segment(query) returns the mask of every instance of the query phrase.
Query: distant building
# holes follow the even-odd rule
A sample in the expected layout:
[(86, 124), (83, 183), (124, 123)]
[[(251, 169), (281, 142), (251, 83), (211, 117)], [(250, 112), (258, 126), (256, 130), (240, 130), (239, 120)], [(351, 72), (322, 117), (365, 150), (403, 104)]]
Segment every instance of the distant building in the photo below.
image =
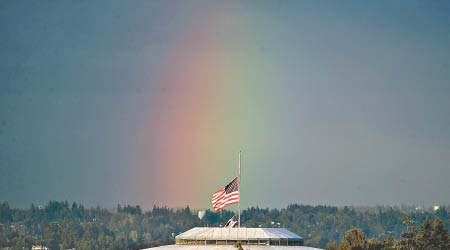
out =
[(440, 209), (440, 206), (436, 205), (434, 207), (433, 205), (433, 210), (436, 211)]
[(37, 245), (33, 245), (31, 249), (32, 250), (47, 250), (49, 249), (45, 246)]
[(236, 250), (235, 244), (240, 242), (244, 249), (259, 250), (312, 250), (317, 248), (303, 246), (304, 241), (302, 237), (284, 228), (242, 228), (202, 227), (196, 227), (180, 234), (175, 237), (176, 243), (175, 245), (162, 246), (154, 248), (148, 248), (148, 250), (219, 250)]
[(205, 210), (200, 210), (202, 211), (198, 211), (198, 217), (200, 220), (205, 216), (206, 212)]

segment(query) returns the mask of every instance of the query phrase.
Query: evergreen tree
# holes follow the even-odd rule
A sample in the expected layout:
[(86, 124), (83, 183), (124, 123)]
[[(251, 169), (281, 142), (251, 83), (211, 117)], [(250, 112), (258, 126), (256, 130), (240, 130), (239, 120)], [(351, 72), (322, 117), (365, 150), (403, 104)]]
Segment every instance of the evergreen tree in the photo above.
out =
[(395, 243), (395, 241), (393, 237), (392, 236), (389, 236), (385, 237), (385, 238), (383, 242), (383, 247), (384, 245), (383, 249), (394, 249)]
[(7, 240), (6, 236), (2, 233), (1, 235), (0, 233), (0, 248), (6, 247), (7, 245)]
[(33, 238), (29, 235), (26, 235), (23, 240), (23, 245), (25, 249), (31, 249), (35, 242)]
[(358, 228), (354, 228), (348, 231), (347, 231), (345, 235), (340, 244), (339, 248), (343, 250), (364, 250), (368, 248), (368, 244), (367, 243), (365, 234), (359, 229)]
[(447, 228), (444, 226), (440, 218), (436, 216), (433, 229), (432, 232), (432, 244), (435, 249), (450, 249), (450, 240)]
[(339, 248), (336, 242), (334, 241), (332, 242), (327, 244), (325, 248), (325, 250), (338, 250)]
[(432, 223), (430, 220), (426, 219), (420, 228), (420, 230), (415, 237), (416, 244), (419, 249), (427, 250), (429, 249), (433, 249), (432, 242)]
[(382, 250), (384, 247), (384, 242), (382, 242), (375, 238), (372, 238), (367, 241), (368, 245), (368, 250)]
[[(172, 234), (176, 235), (196, 226), (219, 226), (235, 214), (227, 209), (217, 213), (207, 210), (205, 217), (201, 220), (196, 216), (196, 212), (188, 207), (181, 209), (172, 209), (165, 207), (155, 207), (148, 211), (143, 211), (140, 206), (118, 205), (117, 210), (111, 211), (98, 207), (94, 208), (86, 208), (81, 204), (52, 201), (43, 209), (39, 206), (31, 205), (30, 209), (21, 209), (11, 208), (7, 202), (0, 202), (0, 248), (26, 248), (26, 242), (30, 243), (28, 235), (32, 235), (36, 244), (42, 244), (54, 249), (66, 249), (70, 248), (85, 249), (140, 249), (174, 243)], [(428, 245), (430, 238), (434, 249), (449, 249), (447, 228), (450, 223), (449, 209), (443, 207), (437, 211), (440, 215), (430, 233), (430, 221), (424, 222), (427, 217), (434, 216), (436, 212), (421, 211), (412, 213), (411, 217), (423, 224), (419, 232), (413, 227), (414, 222), (403, 225), (401, 218), (405, 216), (404, 208), (382, 207), (363, 209), (347, 207), (341, 209), (336, 207), (301, 205), (295, 204), (283, 209), (272, 209), (252, 207), (243, 211), (241, 217), (241, 223), (247, 227), (284, 227), (304, 237), (306, 245), (322, 248), (333, 249), (339, 245), (327, 242), (337, 242), (345, 236), (345, 232), (351, 228), (358, 227), (365, 237), (379, 238), (386, 236), (383, 242), (373, 239), (367, 241), (366, 246), (371, 249), (378, 249), (381, 243), (385, 249), (416, 249)], [(342, 239), (342, 246), (352, 248), (355, 242), (349, 243), (347, 236), (347, 242)], [(397, 244), (393, 238), (400, 238), (400, 234), (405, 237)]]
[(397, 249), (402, 250), (412, 250), (417, 249), (416, 238), (417, 233), (417, 229), (414, 225), (415, 223), (416, 222), (408, 217), (406, 217), (403, 222), (406, 226), (406, 232), (401, 233), (401, 237), (403, 238), (397, 245)]

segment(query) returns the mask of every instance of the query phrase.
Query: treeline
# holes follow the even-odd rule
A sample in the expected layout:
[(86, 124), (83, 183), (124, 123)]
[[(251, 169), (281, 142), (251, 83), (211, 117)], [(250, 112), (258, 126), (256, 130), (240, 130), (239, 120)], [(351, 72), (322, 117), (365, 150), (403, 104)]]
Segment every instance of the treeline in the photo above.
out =
[(327, 250), (389, 250), (387, 249), (396, 250), (445, 250), (450, 249), (450, 240), (447, 228), (443, 224), (439, 217), (436, 217), (434, 223), (430, 220), (426, 219), (422, 225), (418, 228), (414, 226), (415, 222), (407, 218), (403, 222), (407, 227), (406, 231), (401, 234), (401, 240), (397, 241), (390, 236), (385, 237), (383, 241), (373, 238), (366, 240), (366, 236), (359, 228), (354, 228), (348, 231), (338, 245), (336, 242), (329, 243), (325, 248)]
[[(235, 214), (227, 209), (217, 213), (207, 210), (203, 219), (199, 219), (196, 212), (187, 207), (182, 209), (173, 209), (165, 207), (154, 207), (150, 210), (144, 212), (140, 206), (118, 205), (116, 209), (92, 208), (87, 208), (76, 203), (51, 201), (45, 207), (37, 207), (33, 205), (29, 209), (11, 208), (7, 202), (0, 203), (0, 249), (30, 249), (32, 245), (43, 245), (52, 250), (79, 249), (137, 249), (174, 243), (174, 236), (196, 226), (222, 226)], [(402, 224), (407, 216), (418, 225), (422, 225), (428, 218), (439, 217), (444, 227), (448, 228), (450, 223), (450, 215), (447, 209), (443, 207), (435, 211), (419, 211), (388, 207), (364, 209), (349, 207), (342, 208), (326, 206), (291, 205), (283, 209), (272, 209), (250, 208), (242, 211), (241, 220), (242, 225), (248, 227), (285, 227), (305, 238), (305, 245), (324, 248), (330, 242), (342, 242), (347, 231), (357, 226), (367, 238), (376, 238), (382, 241), (386, 239), (401, 240), (402, 234), (410, 229), (411, 225)]]
[[(338, 242), (342, 238), (348, 230), (355, 227), (361, 229), (364, 234), (371, 238), (383, 239), (387, 237), (391, 237), (395, 239), (400, 239), (402, 232), (406, 231), (406, 226), (402, 221), (408, 216), (419, 224), (423, 223), (427, 218), (434, 218), (438, 215), (442, 220), (444, 225), (448, 228), (450, 221), (450, 213), (444, 206), (436, 211), (415, 210), (415, 208), (407, 207), (402, 208), (386, 207), (359, 208), (347, 207), (340, 208), (329, 206), (319, 206), (299, 205), (293, 204), (282, 210), (274, 209), (270, 209), (250, 208), (244, 211), (242, 218), (245, 226), (252, 227), (273, 227), (280, 223), (280, 227), (285, 227), (302, 236), (305, 240), (305, 245), (323, 248), (328, 243), (333, 241)], [(276, 225), (271, 225), (273, 220)]]
[(143, 211), (140, 206), (124, 206), (118, 205), (116, 209), (110, 210), (98, 207), (94, 208), (87, 208), (74, 202), (74, 203), (51, 201), (44, 207), (37, 207), (33, 205), (28, 209), (11, 208), (6, 201), (0, 204), (0, 249), (30, 249), (32, 245), (40, 245), (47, 246), (50, 250), (81, 249), (91, 250), (106, 249), (138, 249), (174, 243), (174, 236), (191, 228), (206, 223), (213, 225), (218, 225), (220, 221), (226, 220), (233, 215), (227, 211), (217, 214), (205, 213), (208, 219), (200, 220), (189, 207), (175, 210), (167, 207), (155, 207), (149, 211)]

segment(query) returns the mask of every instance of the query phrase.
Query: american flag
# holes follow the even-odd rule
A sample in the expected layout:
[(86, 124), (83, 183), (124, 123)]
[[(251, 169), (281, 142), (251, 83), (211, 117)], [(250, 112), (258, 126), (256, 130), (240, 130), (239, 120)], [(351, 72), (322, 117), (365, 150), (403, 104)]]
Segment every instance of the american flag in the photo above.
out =
[(225, 226), (225, 228), (231, 228), (238, 222), (235, 217), (234, 215), (233, 217), (229, 219)]
[(237, 176), (235, 179), (223, 188), (217, 191), (213, 194), (212, 201), (213, 208), (214, 208), (216, 212), (220, 211), (221, 210), (225, 207), (232, 204), (236, 204), (239, 203), (239, 184)]

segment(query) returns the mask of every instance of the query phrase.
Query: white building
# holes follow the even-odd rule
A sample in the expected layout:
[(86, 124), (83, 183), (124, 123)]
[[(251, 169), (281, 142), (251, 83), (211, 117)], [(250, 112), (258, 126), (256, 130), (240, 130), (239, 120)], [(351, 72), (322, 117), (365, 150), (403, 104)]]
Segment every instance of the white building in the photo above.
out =
[(303, 246), (303, 238), (300, 236), (284, 228), (230, 228), (208, 227), (195, 227), (175, 237), (176, 244), (151, 248), (147, 248), (150, 250), (236, 250), (235, 245), (238, 241), (241, 243), (244, 250), (313, 250), (317, 248)]
[(38, 245), (33, 245), (32, 248), (32, 250), (48, 250), (48, 248), (44, 246)]

